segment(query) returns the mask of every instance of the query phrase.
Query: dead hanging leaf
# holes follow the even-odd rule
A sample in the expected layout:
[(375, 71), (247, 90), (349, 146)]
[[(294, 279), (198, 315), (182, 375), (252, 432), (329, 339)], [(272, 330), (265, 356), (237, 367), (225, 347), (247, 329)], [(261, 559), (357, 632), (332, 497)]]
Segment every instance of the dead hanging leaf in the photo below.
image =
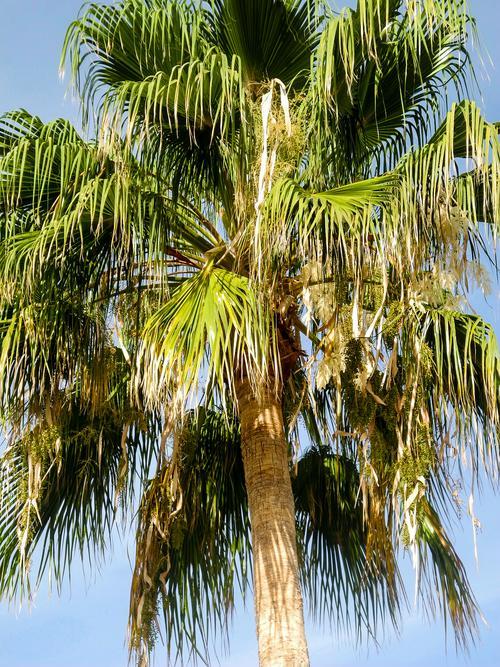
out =
[(370, 382), (369, 380), (366, 384), (366, 390), (373, 398), (378, 405), (386, 406), (387, 405), (373, 390)]
[(393, 347), (388, 363), (387, 368), (386, 374), (387, 374), (386, 380), (386, 384), (387, 390), (391, 388), (393, 381), (397, 374), (398, 370), (397, 359), (398, 361), (398, 347), (395, 340)]
[(332, 377), (332, 372), (328, 360), (322, 359), (318, 364), (316, 376), (316, 385), (317, 389), (321, 390), (325, 388), (328, 384)]
[(368, 382), (368, 372), (366, 366), (363, 364), (356, 374), (353, 381), (355, 387), (357, 391), (364, 395), (365, 395), (366, 391), (366, 387)]
[(291, 307), (295, 304), (295, 297), (292, 295), (288, 295), (280, 300), (278, 306), (278, 310), (280, 314), (283, 318), (287, 316)]
[(341, 373), (345, 371), (346, 367), (345, 360), (345, 348), (341, 336), (330, 336), (330, 341), (327, 349), (325, 349), (323, 358), (318, 362), (316, 378), (316, 385), (318, 389), (324, 389), (332, 379), (339, 385)]

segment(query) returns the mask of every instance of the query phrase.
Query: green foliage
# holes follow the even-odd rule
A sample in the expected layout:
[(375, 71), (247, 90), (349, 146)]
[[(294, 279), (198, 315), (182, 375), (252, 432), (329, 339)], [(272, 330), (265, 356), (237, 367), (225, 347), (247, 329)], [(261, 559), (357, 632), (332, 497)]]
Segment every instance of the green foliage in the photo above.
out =
[(201, 410), (187, 415), (185, 424), (174, 432), (172, 452), (161, 460), (155, 477), (149, 482), (139, 509), (136, 562), (132, 584), (130, 623), (132, 646), (140, 655), (147, 656), (154, 643), (158, 609), (162, 608), (168, 630), (167, 643), (169, 650), (180, 656), (185, 646), (191, 651), (207, 650), (210, 630), (226, 629), (227, 618), (234, 604), (234, 590), (237, 585), (244, 595), (249, 583), (250, 567), (250, 531), (240, 447), (239, 423), (217, 410)]
[[(326, 450), (311, 449), (299, 460), (293, 481), (293, 485), (297, 514), (298, 539), (302, 561), (302, 580), (304, 589), (307, 593), (311, 610), (319, 619), (328, 618), (343, 631), (354, 630), (359, 637), (366, 627), (375, 629), (387, 613), (393, 623), (397, 623), (400, 603), (394, 593), (396, 583), (394, 572), (390, 572), (382, 559), (368, 557), (368, 531), (363, 518), (363, 507), (357, 501), (360, 480), (357, 468), (353, 460)], [(344, 608), (345, 614), (337, 615), (335, 609)]]
[[(104, 553), (121, 503), (126, 515), (134, 488), (140, 495), (130, 621), (132, 648), (145, 659), (160, 633), (158, 615), (164, 615), (167, 644), (173, 653), (202, 657), (214, 631), (225, 629), (236, 586), (245, 592), (250, 574), (251, 551), (234, 384), (244, 376), (256, 396), (272, 387), (283, 400), (296, 506), (303, 590), (315, 616), (370, 636), (387, 616), (395, 625), (406, 596), (398, 569), (399, 552), (408, 549), (419, 568), (417, 582), (424, 609), (450, 620), (458, 641), (466, 644), (476, 630), (477, 608), (463, 569), (443, 526), (451, 501), (448, 481), (469, 458), (475, 482), (480, 473), (499, 480), (499, 353), (492, 327), (466, 309), (468, 291), (485, 283), (482, 262), (492, 258), (500, 213), (498, 123), (489, 123), (466, 95), (474, 81), (468, 45), (475, 26), (463, 0), (359, 0), (355, 8), (336, 13), (322, 0), (214, 0), (210, 2), (124, 0), (110, 4), (88, 3), (68, 31), (62, 58), (81, 97), (84, 121), (95, 118), (99, 136), (86, 142), (66, 120), (47, 123), (21, 109), (0, 119), (0, 413), (10, 438), (0, 466), (0, 594), (29, 590), (29, 563), (37, 563), (36, 583), (49, 567), (60, 582), (76, 551), (89, 558)], [(460, 101), (447, 107), (450, 89)]]
[[(234, 383), (235, 373), (252, 377), (256, 385), (265, 382), (269, 365), (274, 363), (279, 373), (275, 359), (276, 353), (268, 342), (274, 338), (269, 313), (263, 304), (258, 302), (247, 278), (209, 264), (203, 270), (184, 282), (171, 296), (166, 305), (155, 312), (145, 324), (140, 352), (140, 360), (144, 368), (142, 382), (153, 401), (158, 402), (158, 393), (165, 387), (172, 390), (174, 402), (180, 400), (181, 404), (197, 390), (201, 370), (205, 371), (205, 385), (209, 392), (213, 387), (224, 388), (225, 382)], [(204, 360), (208, 350), (209, 363), (204, 366)]]
[(58, 587), (71, 565), (75, 553), (90, 562), (103, 557), (110, 541), (120, 499), (124, 498), (124, 507), (132, 499), (137, 478), (145, 478), (153, 455), (157, 419), (152, 415), (127, 412), (117, 404), (116, 396), (102, 405), (98, 412), (83, 409), (75, 398), (61, 396), (48, 401), (21, 437), (12, 432), (11, 441), (0, 461), (0, 569), (1, 593), (6, 596), (29, 595), (32, 589), (30, 570), (35, 567), (34, 583), (38, 585), (47, 570)]

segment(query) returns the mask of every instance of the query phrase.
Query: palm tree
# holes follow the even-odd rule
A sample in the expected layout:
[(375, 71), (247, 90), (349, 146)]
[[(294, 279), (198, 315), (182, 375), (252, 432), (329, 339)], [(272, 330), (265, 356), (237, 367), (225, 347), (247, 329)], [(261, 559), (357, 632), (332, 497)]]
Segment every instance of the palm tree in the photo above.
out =
[(159, 616), (164, 615), (167, 646), (178, 656), (203, 657), (213, 631), (226, 629), (235, 594), (253, 582), (260, 665), (309, 665), (303, 618), (303, 596), (316, 619), (372, 636), (385, 618), (397, 625), (405, 594), (397, 557), (404, 550), (412, 555), (422, 602), (431, 613), (441, 610), (463, 645), (476, 631), (478, 609), (462, 566), (443, 525), (456, 508), (454, 480), (463, 480), (468, 462), (474, 491), (483, 477), (498, 479), (499, 355), (493, 329), (468, 307), (467, 294), (485, 283), (498, 223), (500, 202), (498, 125), (487, 122), (467, 95), (473, 81), (468, 44), (475, 25), (462, 0), (359, 0), (356, 8), (336, 13), (322, 0), (123, 0), (117, 4), (88, 4), (68, 31), (63, 56), (82, 99), (84, 121), (98, 129), (95, 141), (85, 140), (63, 119), (46, 124), (23, 110), (4, 115), (0, 127), (0, 278), (0, 406), (10, 441), (1, 461), (0, 595), (28, 594), (47, 571), (60, 583), (77, 553), (89, 561), (105, 553), (118, 515), (137, 517), (137, 545), (130, 604), (130, 645), (144, 664), (160, 631)]

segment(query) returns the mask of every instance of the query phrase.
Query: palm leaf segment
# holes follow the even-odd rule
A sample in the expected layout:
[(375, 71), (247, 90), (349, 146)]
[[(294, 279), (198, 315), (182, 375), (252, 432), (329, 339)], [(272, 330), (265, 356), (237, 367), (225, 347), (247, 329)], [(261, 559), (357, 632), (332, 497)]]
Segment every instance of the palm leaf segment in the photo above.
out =
[[(0, 129), (1, 258), (1, 406), (12, 429), (12, 443), (3, 460), (1, 547), (2, 591), (14, 591), (36, 544), (42, 544), (41, 571), (51, 558), (61, 574), (76, 546), (104, 543), (116, 512), (112, 500), (155, 457), (159, 467), (142, 500), (130, 620), (134, 645), (141, 651), (152, 643), (159, 592), (170, 640), (180, 647), (208, 638), (204, 618), (223, 626), (236, 579), (244, 589), (248, 570), (248, 525), (235, 422), (213, 411), (218, 400), (230, 415), (235, 377), (247, 375), (257, 391), (267, 380), (284, 393), (290, 441), (304, 433), (297, 427), (301, 418), (315, 447), (298, 462), (294, 484), (305, 589), (316, 614), (338, 618), (338, 603), (353, 609), (355, 629), (374, 624), (386, 608), (395, 619), (402, 594), (396, 560), (398, 544), (404, 543), (423, 569), (418, 580), (435, 583), (460, 641), (475, 629), (476, 609), (464, 573), (436, 512), (445, 505), (456, 447), (495, 476), (498, 470), (498, 351), (492, 331), (480, 318), (465, 314), (460, 298), (474, 280), (481, 282), (480, 260), (498, 225), (498, 125), (486, 122), (475, 105), (465, 100), (446, 111), (443, 91), (452, 84), (461, 98), (468, 84), (467, 32), (474, 27), (461, 0), (409, 2), (359, 0), (356, 9), (335, 14), (322, 2), (219, 0), (201, 5), (163, 0), (129, 0), (113, 5), (90, 4), (69, 30), (64, 52), (89, 113), (94, 111), (102, 131), (95, 144), (86, 142), (63, 120), (45, 125), (24, 111), (4, 116)], [(201, 394), (210, 411), (185, 412)], [(69, 489), (63, 508), (54, 489)], [(469, 171), (459, 172), (459, 159), (466, 159)], [(35, 520), (25, 529), (27, 506)], [(35, 469), (39, 485), (29, 487)]]

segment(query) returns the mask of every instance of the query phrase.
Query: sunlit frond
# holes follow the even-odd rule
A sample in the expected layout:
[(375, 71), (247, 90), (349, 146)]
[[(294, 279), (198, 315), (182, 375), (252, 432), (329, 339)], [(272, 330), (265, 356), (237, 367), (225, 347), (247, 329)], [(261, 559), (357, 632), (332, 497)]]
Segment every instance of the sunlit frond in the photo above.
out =
[(182, 400), (195, 397), (197, 391), (207, 392), (208, 397), (214, 389), (223, 399), (233, 391), (235, 378), (239, 375), (249, 376), (258, 388), (269, 376), (269, 366), (273, 364), (279, 376), (279, 369), (276, 365), (276, 350), (272, 348), (273, 328), (265, 306), (261, 304), (249, 279), (209, 265), (200, 272), (187, 280), (173, 293), (171, 299), (146, 321), (140, 353), (141, 370), (138, 379), (151, 402), (158, 402), (164, 392)]

